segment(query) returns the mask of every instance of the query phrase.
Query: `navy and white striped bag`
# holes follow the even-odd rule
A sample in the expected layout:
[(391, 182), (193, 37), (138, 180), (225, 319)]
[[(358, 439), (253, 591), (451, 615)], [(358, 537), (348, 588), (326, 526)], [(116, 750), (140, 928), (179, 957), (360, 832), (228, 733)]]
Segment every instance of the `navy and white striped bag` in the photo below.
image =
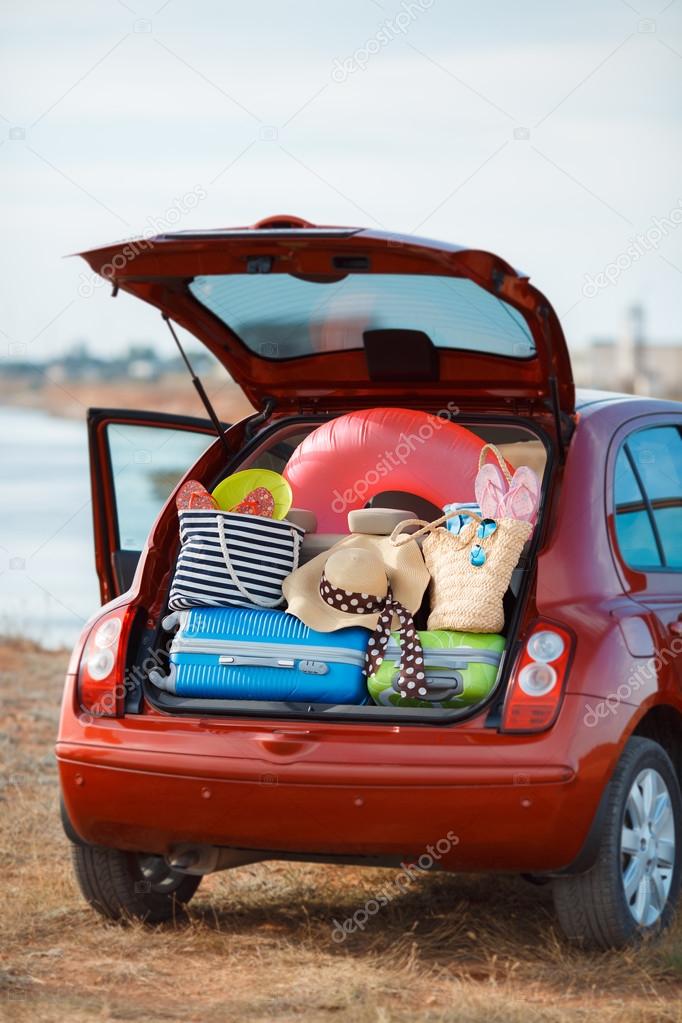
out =
[(188, 509), (179, 512), (181, 547), (170, 592), (169, 606), (173, 611), (208, 606), (276, 607), (283, 603), (282, 586), (284, 578), (298, 567), (300, 546), (305, 530), (289, 521), (211, 509)]

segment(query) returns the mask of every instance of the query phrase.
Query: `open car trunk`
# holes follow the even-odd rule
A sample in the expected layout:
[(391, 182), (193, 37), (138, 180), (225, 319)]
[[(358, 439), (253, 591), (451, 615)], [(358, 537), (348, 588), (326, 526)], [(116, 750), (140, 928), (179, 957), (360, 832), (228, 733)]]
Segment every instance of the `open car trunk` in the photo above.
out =
[[(478, 650), (439, 651), (438, 670), (457, 679), (468, 666), (467, 657), (473, 657), (476, 663), (488, 664), (489, 680), (480, 697), (454, 706), (413, 707), (373, 704), (369, 698), (365, 704), (298, 700), (275, 701), (179, 695), (169, 690), (164, 680), (171, 668), (165, 653), (145, 679), (144, 694), (149, 703), (159, 710), (180, 715), (213, 715), (313, 720), (318, 718), (354, 721), (419, 722), (444, 723), (465, 719), (487, 707), (491, 725), (499, 720), (508, 672), (515, 652), (515, 640), (525, 604), (532, 567), (541, 527), (540, 521), (514, 572), (504, 602), (505, 619), (501, 657), (495, 635), (489, 645), (482, 641)], [(466, 421), (463, 425), (485, 441), (494, 442), (510, 466), (531, 465), (543, 482), (543, 495), (547, 488), (552, 454), (548, 439), (519, 421), (497, 419), (493, 421)], [(266, 429), (250, 443), (230, 469), (265, 468), (281, 471), (304, 437), (319, 425), (319, 420), (287, 419), (279, 425)], [(431, 520), (438, 516), (440, 509), (414, 492), (384, 490), (375, 495), (368, 504), (372, 507), (401, 508), (410, 516)], [(182, 652), (190, 649), (175, 633), (179, 620), (178, 614), (168, 616), (168, 609), (166, 604), (145, 644), (156, 650)], [(301, 559), (304, 563), (338, 541), (342, 534), (312, 534), (304, 541)], [(426, 631), (429, 606), (428, 590), (419, 611), (413, 618), (418, 629)], [(291, 647), (280, 651), (297, 661), (312, 656), (308, 648)], [(318, 660), (333, 659), (335, 651), (333, 635), (328, 650), (316, 649), (315, 656)], [(194, 647), (207, 655), (213, 648), (210, 639), (207, 645)], [(398, 659), (391, 643), (386, 653), (388, 661)], [(264, 651), (271, 654), (279, 652), (266, 641)], [(144, 658), (144, 648), (136, 653), (138, 661)], [(208, 485), (218, 481), (206, 480)]]
[[(259, 413), (227, 432), (223, 451), (200, 460), (186, 478), (197, 478), (209, 489), (237, 469), (260, 467), (282, 471), (302, 438), (319, 424), (354, 410), (386, 408), (414, 409), (454, 420), (481, 438), (501, 446), (511, 467), (527, 463), (542, 476), (542, 509), (554, 463), (562, 458), (574, 424), (574, 387), (565, 339), (552, 307), (521, 273), (493, 254), (432, 241), (352, 228), (318, 228), (292, 218), (275, 218), (250, 228), (169, 234), (138, 243), (121, 243), (82, 254), (92, 268), (120, 288), (157, 307), (164, 317), (190, 330), (215, 354)], [(536, 551), (542, 535), (542, 515), (515, 571), (505, 601), (504, 652), (495, 685), (475, 707), (423, 708), (288, 701), (233, 700), (179, 696), (145, 678), (144, 695), (152, 706), (170, 713), (418, 721), (452, 720), (472, 714), (485, 703), (494, 717), (511, 659)], [(177, 548), (177, 522), (172, 494), (139, 564), (136, 578), (145, 598), (146, 624), (137, 630), (131, 655), (138, 665), (154, 650), (161, 671), (166, 670), (170, 633), (163, 628), (170, 577)], [(444, 501), (465, 499), (457, 492), (429, 504), (418, 485), (392, 488), (389, 480), (384, 491), (372, 494), (372, 504), (401, 508), (418, 518), (436, 519)], [(98, 565), (108, 566), (112, 556), (105, 524), (95, 511)], [(426, 628), (426, 603), (415, 619), (418, 629)], [(456, 477), (458, 466), (442, 465)], [(465, 500), (474, 501), (473, 486)]]

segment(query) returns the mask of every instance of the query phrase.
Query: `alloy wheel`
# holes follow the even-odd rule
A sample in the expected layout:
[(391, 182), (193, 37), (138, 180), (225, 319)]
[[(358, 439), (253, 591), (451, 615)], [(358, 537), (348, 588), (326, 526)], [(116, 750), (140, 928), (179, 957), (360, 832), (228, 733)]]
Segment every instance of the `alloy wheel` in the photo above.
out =
[(627, 797), (621, 833), (621, 849), (622, 881), (626, 900), (630, 913), (640, 927), (649, 927), (657, 922), (664, 910), (671, 889), (675, 860), (675, 824), (670, 793), (662, 776), (654, 768), (645, 768), (637, 775)]

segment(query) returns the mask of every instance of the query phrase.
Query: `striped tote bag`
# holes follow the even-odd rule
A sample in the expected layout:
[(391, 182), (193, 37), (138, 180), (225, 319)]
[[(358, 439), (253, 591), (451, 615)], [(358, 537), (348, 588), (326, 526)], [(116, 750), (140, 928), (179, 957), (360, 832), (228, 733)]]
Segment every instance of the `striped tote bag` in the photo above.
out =
[(298, 567), (300, 544), (305, 531), (293, 523), (256, 516), (210, 509), (187, 509), (179, 512), (181, 547), (170, 592), (169, 607), (176, 610), (207, 606), (254, 606), (272, 608), (283, 604), (282, 581)]

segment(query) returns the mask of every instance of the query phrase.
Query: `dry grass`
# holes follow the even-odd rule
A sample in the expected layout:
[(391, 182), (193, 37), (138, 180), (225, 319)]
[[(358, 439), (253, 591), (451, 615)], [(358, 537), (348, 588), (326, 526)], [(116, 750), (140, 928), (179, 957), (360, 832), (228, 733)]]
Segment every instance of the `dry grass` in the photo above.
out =
[(46, 653), (28, 642), (0, 646), (1, 745), (4, 768), (0, 853), (5, 889), (0, 977), (2, 1013), (13, 1021), (89, 1023), (102, 1020), (191, 1021), (402, 1023), (418, 1019), (432, 1023), (522, 1023), (682, 1021), (682, 928), (679, 924), (662, 943), (632, 953), (585, 956), (567, 947), (557, 934), (548, 888), (533, 887), (516, 878), (425, 877), (370, 920), (366, 928), (338, 946), (332, 939), (332, 922), (352, 914), (390, 880), (392, 872), (275, 863), (252, 866), (206, 878), (192, 904), (189, 920), (153, 929), (104, 923), (83, 903), (71, 877), (68, 849), (58, 821), (56, 777), (52, 751), (65, 653)]

